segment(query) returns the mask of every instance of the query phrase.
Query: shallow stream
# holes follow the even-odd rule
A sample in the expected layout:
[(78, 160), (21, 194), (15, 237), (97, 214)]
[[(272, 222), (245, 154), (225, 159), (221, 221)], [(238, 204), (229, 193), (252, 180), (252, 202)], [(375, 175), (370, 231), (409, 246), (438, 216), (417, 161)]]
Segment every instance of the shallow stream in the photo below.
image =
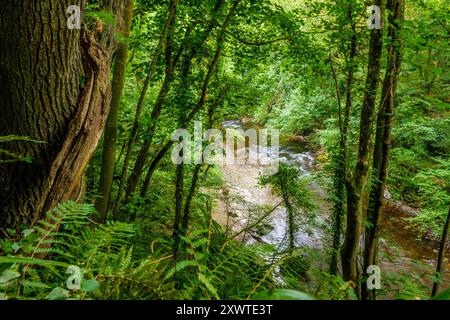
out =
[[(399, 278), (403, 275), (414, 278), (424, 286), (431, 287), (432, 283), (432, 277), (436, 262), (438, 243), (432, 240), (424, 239), (420, 233), (412, 224), (405, 220), (406, 216), (400, 213), (396, 214), (391, 213), (386, 218), (386, 226), (385, 235), (381, 242), (381, 270), (386, 276)], [(267, 187), (263, 187), (258, 184), (258, 178), (262, 172), (261, 168), (256, 165), (240, 164), (242, 165), (223, 165), (222, 171), (229, 188), (228, 194), (229, 201), (221, 203), (215, 213), (216, 218), (237, 231), (247, 226), (252, 206), (275, 206), (280, 203), (280, 198)], [(296, 245), (320, 250), (328, 246), (327, 225), (331, 211), (331, 205), (328, 199), (328, 193), (317, 183), (313, 181), (309, 185), (317, 208), (314, 219), (303, 219), (296, 234)], [(279, 156), (281, 161), (294, 165), (301, 169), (302, 175), (307, 176), (318, 171), (313, 151), (308, 149), (307, 144), (292, 140), (280, 139)], [(286, 210), (280, 205), (265, 221), (273, 227), (271, 231), (263, 235), (248, 234), (244, 240), (249, 242), (258, 241), (268, 243), (282, 247), (286, 242), (287, 227)], [(222, 124), (224, 129), (246, 130), (250, 128), (259, 129), (254, 124), (237, 121), (227, 121)], [(441, 289), (450, 287), (450, 266), (448, 258), (444, 263), (443, 282)], [(230, 212), (234, 217), (234, 224), (230, 222), (228, 217)], [(269, 157), (273, 156), (270, 147), (266, 151)]]

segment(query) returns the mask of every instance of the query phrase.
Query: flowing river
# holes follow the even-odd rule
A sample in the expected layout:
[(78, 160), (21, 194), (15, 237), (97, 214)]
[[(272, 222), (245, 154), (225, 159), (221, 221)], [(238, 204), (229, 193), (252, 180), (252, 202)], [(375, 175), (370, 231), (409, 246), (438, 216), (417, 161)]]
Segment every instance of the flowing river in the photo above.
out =
[[(259, 185), (259, 178), (264, 169), (259, 164), (234, 164), (221, 166), (226, 186), (217, 196), (217, 205), (213, 212), (214, 219), (226, 227), (228, 233), (236, 234), (249, 227), (261, 211), (272, 213), (263, 221), (266, 231), (249, 230), (240, 234), (240, 239), (249, 243), (256, 241), (275, 245), (281, 248), (286, 247), (286, 236), (288, 232), (286, 209), (281, 204), (281, 198), (269, 187)], [(389, 278), (397, 284), (387, 296), (394, 297), (396, 292), (405, 286), (404, 281), (409, 279), (422, 286), (431, 288), (437, 254), (438, 243), (424, 238), (406, 219), (404, 212), (388, 213), (385, 222), (386, 227), (383, 238), (380, 242), (380, 267), (384, 276)], [(313, 177), (309, 185), (316, 208), (312, 214), (304, 214), (298, 225), (295, 239), (297, 247), (305, 247), (325, 255), (325, 249), (329, 248), (330, 244), (329, 226), (332, 209), (326, 190), (317, 183)], [(301, 168), (301, 174), (307, 177), (319, 172), (313, 151), (308, 149), (307, 144), (297, 141), (280, 139), (279, 160)], [(225, 121), (222, 128), (238, 130), (260, 129), (251, 122), (233, 121)], [(441, 289), (450, 288), (450, 266), (449, 261), (445, 259)], [(271, 156), (270, 147), (266, 152)], [(414, 293), (409, 294), (414, 297)]]

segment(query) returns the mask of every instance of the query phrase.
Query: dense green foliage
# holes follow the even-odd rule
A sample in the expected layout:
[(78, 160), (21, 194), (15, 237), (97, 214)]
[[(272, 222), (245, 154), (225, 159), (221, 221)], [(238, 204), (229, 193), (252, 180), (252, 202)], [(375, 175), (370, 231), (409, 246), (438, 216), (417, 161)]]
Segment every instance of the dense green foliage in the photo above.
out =
[[(178, 262), (174, 265), (171, 247), (164, 238), (154, 238), (149, 244), (142, 241), (142, 225), (113, 222), (103, 225), (94, 225), (89, 218), (94, 212), (92, 206), (69, 203), (59, 206), (47, 214), (47, 219), (40, 221), (38, 226), (23, 231), (21, 239), (15, 242), (10, 241), (2, 242), (4, 256), (0, 256), (1, 267), (0, 286), (3, 299), (88, 299), (92, 298), (105, 299), (241, 299), (268, 296), (267, 286), (283, 288), (283, 279), (292, 284), (297, 283), (293, 288), (304, 289), (298, 282), (298, 267), (295, 263), (283, 264), (290, 256), (274, 254), (273, 248), (262, 245), (247, 246), (235, 240), (228, 240), (219, 226), (210, 219), (208, 229), (194, 231), (182, 240), (186, 246), (186, 252), (178, 258)], [(66, 289), (70, 274), (69, 269), (71, 265), (81, 268), (82, 279), (79, 291)], [(330, 284), (325, 290), (318, 291), (324, 298), (334, 294), (334, 290), (339, 290), (339, 280), (328, 277), (323, 280)], [(280, 264), (284, 266), (280, 271), (274, 271)], [(292, 291), (293, 299), (298, 294)], [(269, 263), (264, 257), (270, 257)]]
[[(333, 300), (358, 299), (360, 285), (328, 272), (333, 218), (319, 211), (330, 211), (323, 201), (333, 202), (337, 196), (333, 180), (338, 168), (340, 129), (336, 92), (346, 93), (346, 80), (350, 69), (354, 70), (353, 107), (349, 116), (347, 162), (355, 164), (358, 154), (360, 119), (367, 71), (370, 31), (366, 26), (365, 1), (342, 0), (180, 1), (174, 20), (165, 28), (173, 1), (138, 0), (135, 5), (130, 38), (118, 34), (118, 39), (130, 45), (125, 83), (119, 111), (117, 149), (107, 222), (99, 224), (99, 214), (92, 205), (99, 197), (99, 182), (102, 166), (102, 147), (98, 148), (86, 172), (82, 203), (63, 202), (35, 225), (6, 229), (0, 243), (0, 299), (329, 299)], [(445, 0), (406, 1), (406, 17), (403, 31), (403, 63), (400, 71), (392, 131), (392, 146), (386, 187), (391, 199), (415, 208), (418, 213), (405, 219), (422, 232), (417, 237), (431, 232), (433, 240), (439, 240), (450, 202), (450, 90), (449, 3)], [(318, 171), (305, 178), (298, 167), (282, 163), (276, 175), (261, 178), (260, 182), (282, 200), (289, 217), (289, 250), (263, 242), (247, 243), (213, 219), (213, 211), (219, 208), (217, 194), (223, 193), (226, 180), (219, 165), (173, 164), (169, 149), (161, 153), (170, 141), (172, 132), (181, 127), (192, 130), (194, 120), (208, 127), (221, 128), (224, 121), (248, 118), (261, 127), (280, 129), (282, 141), (302, 141), (315, 156)], [(385, 280), (390, 287), (379, 294), (384, 297), (406, 299), (428, 299), (430, 290), (420, 279), (390, 273)], [(295, 247), (294, 238), (299, 226), (324, 216), (330, 224), (324, 232), (323, 248)], [(100, 21), (107, 25), (114, 24), (114, 17), (91, 0), (87, 21), (91, 26)], [(349, 62), (347, 43), (352, 33), (347, 7), (351, 1), (356, 27), (357, 56)], [(20, 140), (40, 144), (29, 137), (0, 137), (0, 152), (14, 160), (32, 163), (32, 159), (4, 151), (2, 145)], [(81, 267), (82, 279), (79, 289), (67, 289), (68, 266)], [(140, 153), (145, 155), (135, 188), (129, 195), (130, 180), (140, 160)], [(154, 58), (157, 64), (147, 92), (142, 91)], [(321, 203), (311, 186), (314, 182), (326, 191)], [(388, 37), (385, 33), (382, 69), (386, 69)], [(144, 102), (141, 115), (136, 118), (136, 108), (142, 98)], [(118, 214), (113, 216), (113, 206), (119, 197)], [(135, 122), (138, 126), (135, 140), (131, 139)], [(445, 291), (435, 298), (449, 299)], [(187, 230), (177, 226), (185, 219)]]

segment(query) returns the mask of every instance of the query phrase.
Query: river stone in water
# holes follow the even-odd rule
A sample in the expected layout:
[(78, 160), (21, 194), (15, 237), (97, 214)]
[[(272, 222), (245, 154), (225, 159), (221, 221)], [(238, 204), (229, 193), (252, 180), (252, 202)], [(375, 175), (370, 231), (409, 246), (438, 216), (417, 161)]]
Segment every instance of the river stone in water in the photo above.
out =
[(274, 228), (275, 227), (269, 224), (261, 224), (254, 229), (255, 233), (259, 235), (260, 236), (264, 236), (268, 234), (273, 231)]

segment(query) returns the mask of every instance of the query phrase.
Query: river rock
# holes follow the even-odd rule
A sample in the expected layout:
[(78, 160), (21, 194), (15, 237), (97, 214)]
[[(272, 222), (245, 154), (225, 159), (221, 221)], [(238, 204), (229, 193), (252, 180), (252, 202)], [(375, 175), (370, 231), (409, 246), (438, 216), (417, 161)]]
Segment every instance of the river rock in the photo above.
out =
[(255, 226), (254, 232), (260, 236), (264, 236), (268, 234), (273, 231), (274, 228), (275, 227), (269, 224), (262, 224), (256, 227)]
[(305, 137), (304, 136), (296, 135), (292, 135), (294, 136), (290, 136), (288, 141), (290, 142), (301, 143), (306, 143), (307, 141)]
[(240, 216), (236, 213), (231, 211), (229, 213), (228, 211), (228, 216), (235, 218), (239, 217)]
[(245, 117), (241, 118), (242, 125), (243, 124), (248, 124), (253, 122), (252, 118), (248, 117)]

